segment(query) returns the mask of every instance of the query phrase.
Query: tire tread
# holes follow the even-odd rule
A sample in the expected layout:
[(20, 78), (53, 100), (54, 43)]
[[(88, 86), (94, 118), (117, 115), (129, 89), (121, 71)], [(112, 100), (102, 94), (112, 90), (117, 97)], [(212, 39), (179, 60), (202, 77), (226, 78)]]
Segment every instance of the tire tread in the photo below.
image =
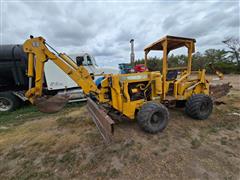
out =
[[(185, 110), (186, 114), (195, 119), (201, 120), (206, 119), (210, 115), (212, 111), (213, 105), (212, 101), (210, 97), (204, 94), (194, 94), (196, 95), (192, 95), (186, 103), (186, 105)], [(208, 114), (204, 116), (201, 115), (200, 110), (201, 103), (203, 103), (204, 102), (208, 102), (210, 105), (210, 110)]]

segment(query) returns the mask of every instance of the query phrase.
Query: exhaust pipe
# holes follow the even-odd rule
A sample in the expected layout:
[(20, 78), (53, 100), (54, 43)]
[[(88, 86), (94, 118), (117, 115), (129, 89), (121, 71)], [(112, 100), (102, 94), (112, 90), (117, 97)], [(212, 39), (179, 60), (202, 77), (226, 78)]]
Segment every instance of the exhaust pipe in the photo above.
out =
[(135, 58), (134, 49), (134, 39), (131, 39), (130, 41), (131, 47), (130, 60), (131, 65), (134, 65)]

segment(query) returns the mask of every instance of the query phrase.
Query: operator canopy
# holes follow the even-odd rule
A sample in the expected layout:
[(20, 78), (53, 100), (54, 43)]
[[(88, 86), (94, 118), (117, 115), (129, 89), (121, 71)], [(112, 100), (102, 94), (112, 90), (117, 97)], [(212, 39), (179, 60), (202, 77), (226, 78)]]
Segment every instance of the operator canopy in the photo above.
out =
[(144, 48), (144, 51), (147, 53), (152, 50), (163, 50), (164, 48), (164, 42), (167, 42), (167, 46), (168, 52), (175, 49), (185, 46), (188, 48), (190, 43), (191, 45), (192, 43), (192, 52), (194, 52), (195, 48), (194, 49), (194, 44), (196, 41), (195, 39), (182, 37), (170, 36), (168, 35), (151, 44)]

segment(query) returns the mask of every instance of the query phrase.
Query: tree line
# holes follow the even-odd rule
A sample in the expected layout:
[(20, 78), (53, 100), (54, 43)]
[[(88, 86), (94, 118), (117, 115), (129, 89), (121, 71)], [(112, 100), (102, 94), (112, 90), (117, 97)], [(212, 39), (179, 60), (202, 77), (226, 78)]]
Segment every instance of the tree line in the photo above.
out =
[[(197, 52), (193, 55), (192, 60), (192, 70), (197, 70), (205, 68), (208, 74), (209, 73), (213, 73), (209, 66), (210, 62), (215, 68), (216, 69), (225, 74), (234, 73), (240, 74), (240, 43), (239, 38), (234, 38), (230, 37), (232, 38), (227, 38), (223, 41), (222, 42), (226, 45), (226, 49), (208, 49), (203, 52), (204, 53)], [(186, 66), (187, 59), (187, 55), (177, 55), (171, 54), (168, 58), (168, 67)], [(149, 57), (148, 60), (147, 65), (150, 71), (158, 71), (162, 69), (162, 58), (153, 57)], [(140, 59), (135, 62), (137, 64), (144, 64), (144, 59)]]

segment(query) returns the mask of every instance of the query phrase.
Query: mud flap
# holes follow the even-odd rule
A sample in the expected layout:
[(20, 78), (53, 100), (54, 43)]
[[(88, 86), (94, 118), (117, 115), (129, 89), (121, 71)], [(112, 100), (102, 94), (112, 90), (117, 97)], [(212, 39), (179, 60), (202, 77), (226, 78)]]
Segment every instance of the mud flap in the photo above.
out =
[(54, 113), (59, 111), (62, 110), (68, 101), (69, 100), (69, 96), (67, 95), (54, 95), (56, 96), (48, 97), (44, 97), (38, 98), (34, 100), (34, 103), (39, 111), (46, 113)]
[(93, 120), (101, 134), (105, 142), (108, 144), (112, 141), (113, 136), (114, 132), (114, 122), (107, 114), (104, 110), (98, 107), (98, 106), (92, 99), (88, 98), (87, 99), (87, 108)]

